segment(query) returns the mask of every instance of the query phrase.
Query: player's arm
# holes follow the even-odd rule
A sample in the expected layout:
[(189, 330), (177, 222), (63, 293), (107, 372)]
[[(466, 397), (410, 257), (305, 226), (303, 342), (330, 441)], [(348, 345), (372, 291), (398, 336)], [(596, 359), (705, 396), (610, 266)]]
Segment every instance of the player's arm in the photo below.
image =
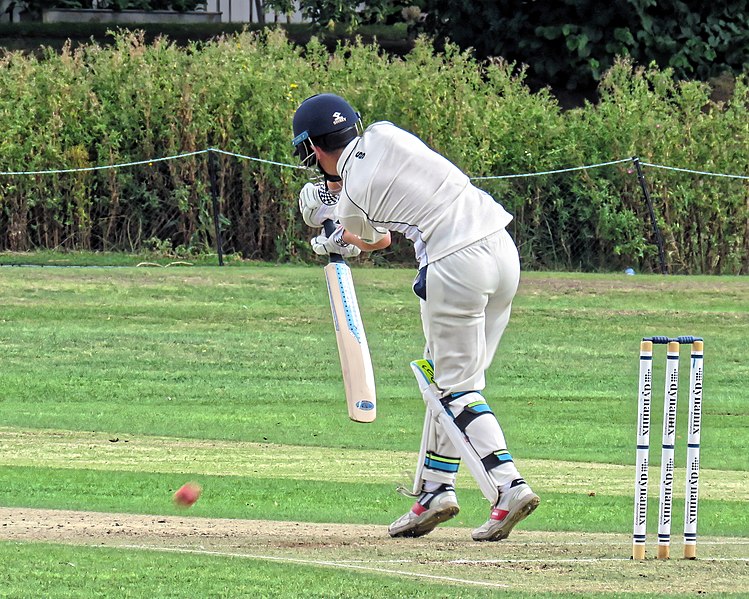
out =
[(390, 245), (392, 240), (390, 232), (386, 229), (382, 229), (375, 227), (367, 220), (360, 216), (349, 216), (339, 219), (344, 229), (343, 238), (345, 242), (355, 246), (364, 251), (373, 251), (386, 248)]
[[(333, 232), (328, 231), (312, 240), (312, 247), (317, 254), (334, 253), (339, 250), (341, 245), (348, 245), (358, 249), (355, 253), (351, 251), (350, 255), (356, 255), (358, 250), (373, 251), (386, 248), (391, 244), (391, 236), (389, 231), (385, 229), (381, 230), (373, 226), (365, 219), (358, 216), (352, 216), (339, 220), (342, 224)], [(339, 199), (338, 193), (341, 189), (320, 183), (308, 183), (302, 189), (299, 196), (299, 207), (305, 223), (312, 227), (321, 227), (326, 220), (337, 221), (336, 210)]]
[(363, 251), (373, 251), (383, 249), (391, 245), (392, 239), (389, 231), (386, 231), (384, 235), (380, 239), (373, 243), (368, 243), (353, 233), (347, 230), (344, 230), (343, 235), (343, 241), (357, 247)]

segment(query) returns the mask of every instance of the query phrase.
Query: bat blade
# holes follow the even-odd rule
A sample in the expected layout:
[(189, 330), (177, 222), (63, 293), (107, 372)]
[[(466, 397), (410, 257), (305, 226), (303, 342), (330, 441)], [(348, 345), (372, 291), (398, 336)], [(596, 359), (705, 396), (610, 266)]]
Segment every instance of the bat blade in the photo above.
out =
[(324, 270), (328, 288), (331, 308), (342, 371), (349, 416), (353, 421), (366, 423), (374, 421), (376, 417), (376, 395), (373, 369), (365, 332), (360, 313), (350, 269), (346, 263), (341, 261), (334, 261), (325, 266)]

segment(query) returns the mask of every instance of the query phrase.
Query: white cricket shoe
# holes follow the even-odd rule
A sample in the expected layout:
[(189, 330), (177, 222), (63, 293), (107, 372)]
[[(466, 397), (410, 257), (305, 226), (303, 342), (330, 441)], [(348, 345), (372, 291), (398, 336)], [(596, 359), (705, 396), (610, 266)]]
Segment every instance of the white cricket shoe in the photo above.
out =
[(474, 541), (495, 541), (507, 538), (514, 527), (522, 520), (532, 513), (539, 505), (540, 499), (531, 489), (523, 479), (516, 479), (512, 484), (509, 490), (500, 494), (498, 502), (492, 510), (489, 520), (471, 533)]
[(422, 492), (418, 500), (408, 512), (399, 518), (389, 526), (388, 531), (391, 537), (418, 537), (428, 534), (439, 524), (455, 516), (460, 511), (453, 485), (442, 484), (439, 488), (431, 492)]

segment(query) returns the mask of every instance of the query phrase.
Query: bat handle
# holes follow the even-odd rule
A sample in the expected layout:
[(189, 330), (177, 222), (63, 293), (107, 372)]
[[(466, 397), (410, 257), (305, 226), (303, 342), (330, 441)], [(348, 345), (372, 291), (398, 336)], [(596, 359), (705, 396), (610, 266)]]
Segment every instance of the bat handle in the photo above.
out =
[[(335, 231), (337, 227), (334, 221), (330, 219), (326, 219), (323, 223), (323, 228), (325, 233), (327, 237), (330, 237)], [(331, 253), (329, 256), (329, 260), (331, 263), (340, 262), (346, 262), (340, 254), (335, 254)]]

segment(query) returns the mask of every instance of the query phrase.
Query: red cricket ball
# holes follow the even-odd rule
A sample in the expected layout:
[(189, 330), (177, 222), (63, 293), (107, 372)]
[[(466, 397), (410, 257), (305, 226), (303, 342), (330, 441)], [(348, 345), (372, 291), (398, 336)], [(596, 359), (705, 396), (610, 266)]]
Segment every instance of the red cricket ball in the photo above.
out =
[(194, 482), (188, 482), (178, 489), (175, 493), (173, 497), (175, 504), (181, 507), (185, 507), (186, 508), (191, 506), (199, 499), (201, 492), (201, 486)]

